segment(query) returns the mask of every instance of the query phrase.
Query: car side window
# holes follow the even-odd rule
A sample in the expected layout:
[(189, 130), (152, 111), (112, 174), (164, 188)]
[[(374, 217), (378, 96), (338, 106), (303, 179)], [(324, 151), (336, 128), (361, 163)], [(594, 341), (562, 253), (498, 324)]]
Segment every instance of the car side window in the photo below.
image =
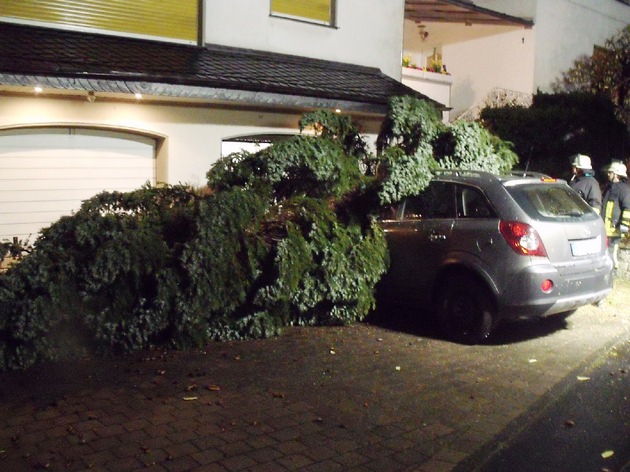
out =
[(487, 218), (493, 216), (493, 212), (483, 195), (478, 189), (464, 186), (459, 186), (457, 191), (458, 211), (457, 213), (459, 218)]
[(456, 211), (455, 198), (455, 185), (448, 182), (433, 181), (424, 191), (419, 194), (406, 199), (403, 213), (403, 219), (408, 220), (415, 220), (425, 218), (455, 218)]

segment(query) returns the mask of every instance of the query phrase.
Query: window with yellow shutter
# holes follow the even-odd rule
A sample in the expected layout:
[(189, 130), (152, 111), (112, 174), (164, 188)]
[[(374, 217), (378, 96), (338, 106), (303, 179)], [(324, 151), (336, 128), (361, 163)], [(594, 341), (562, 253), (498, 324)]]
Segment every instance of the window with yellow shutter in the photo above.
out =
[(84, 31), (107, 32), (115, 34), (163, 39), (169, 41), (195, 44), (199, 43), (199, 19), (202, 14), (202, 0), (30, 0), (0, 0), (0, 21), (5, 21), (47, 26)]
[(271, 0), (271, 8), (270, 12), (272, 16), (280, 17), (315, 23), (330, 26), (335, 26), (335, 20), (336, 0)]

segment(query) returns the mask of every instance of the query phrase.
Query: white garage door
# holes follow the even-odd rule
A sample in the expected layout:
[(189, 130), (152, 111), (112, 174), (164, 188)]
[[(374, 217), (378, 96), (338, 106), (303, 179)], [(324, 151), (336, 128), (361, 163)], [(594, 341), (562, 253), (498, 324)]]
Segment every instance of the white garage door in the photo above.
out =
[(39, 231), (64, 215), (69, 215), (80, 207), (81, 202), (105, 190), (131, 191), (148, 182), (155, 184), (155, 140), (143, 137), (107, 131), (68, 128), (52, 129), (42, 129), (0, 131), (0, 241), (11, 240), (15, 237), (33, 243)]

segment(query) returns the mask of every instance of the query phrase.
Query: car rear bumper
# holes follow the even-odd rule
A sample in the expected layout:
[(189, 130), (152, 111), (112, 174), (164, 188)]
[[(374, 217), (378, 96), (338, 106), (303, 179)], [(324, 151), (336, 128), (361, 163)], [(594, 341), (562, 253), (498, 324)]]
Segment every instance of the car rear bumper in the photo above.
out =
[[(600, 261), (596, 266), (590, 265), (588, 270), (572, 267), (572, 271), (566, 270), (562, 271), (551, 265), (545, 265), (529, 267), (511, 278), (511, 282), (499, 298), (499, 315), (503, 318), (523, 318), (542, 317), (573, 310), (585, 305), (597, 303), (605, 298), (613, 288), (613, 278), (612, 261), (607, 257)], [(552, 280), (553, 288), (546, 294), (541, 287), (544, 280)]]

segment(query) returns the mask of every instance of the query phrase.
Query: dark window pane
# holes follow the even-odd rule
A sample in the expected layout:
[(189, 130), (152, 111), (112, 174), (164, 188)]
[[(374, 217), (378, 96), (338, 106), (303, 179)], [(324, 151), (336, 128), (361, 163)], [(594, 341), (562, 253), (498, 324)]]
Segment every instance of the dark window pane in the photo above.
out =
[(433, 181), (421, 194), (407, 198), (405, 203), (404, 212), (404, 219), (437, 218), (455, 218), (455, 188), (454, 184), (445, 182), (437, 182)]
[(488, 204), (483, 194), (476, 188), (462, 186), (458, 188), (458, 217), (463, 218), (486, 218), (494, 216), (494, 213)]

